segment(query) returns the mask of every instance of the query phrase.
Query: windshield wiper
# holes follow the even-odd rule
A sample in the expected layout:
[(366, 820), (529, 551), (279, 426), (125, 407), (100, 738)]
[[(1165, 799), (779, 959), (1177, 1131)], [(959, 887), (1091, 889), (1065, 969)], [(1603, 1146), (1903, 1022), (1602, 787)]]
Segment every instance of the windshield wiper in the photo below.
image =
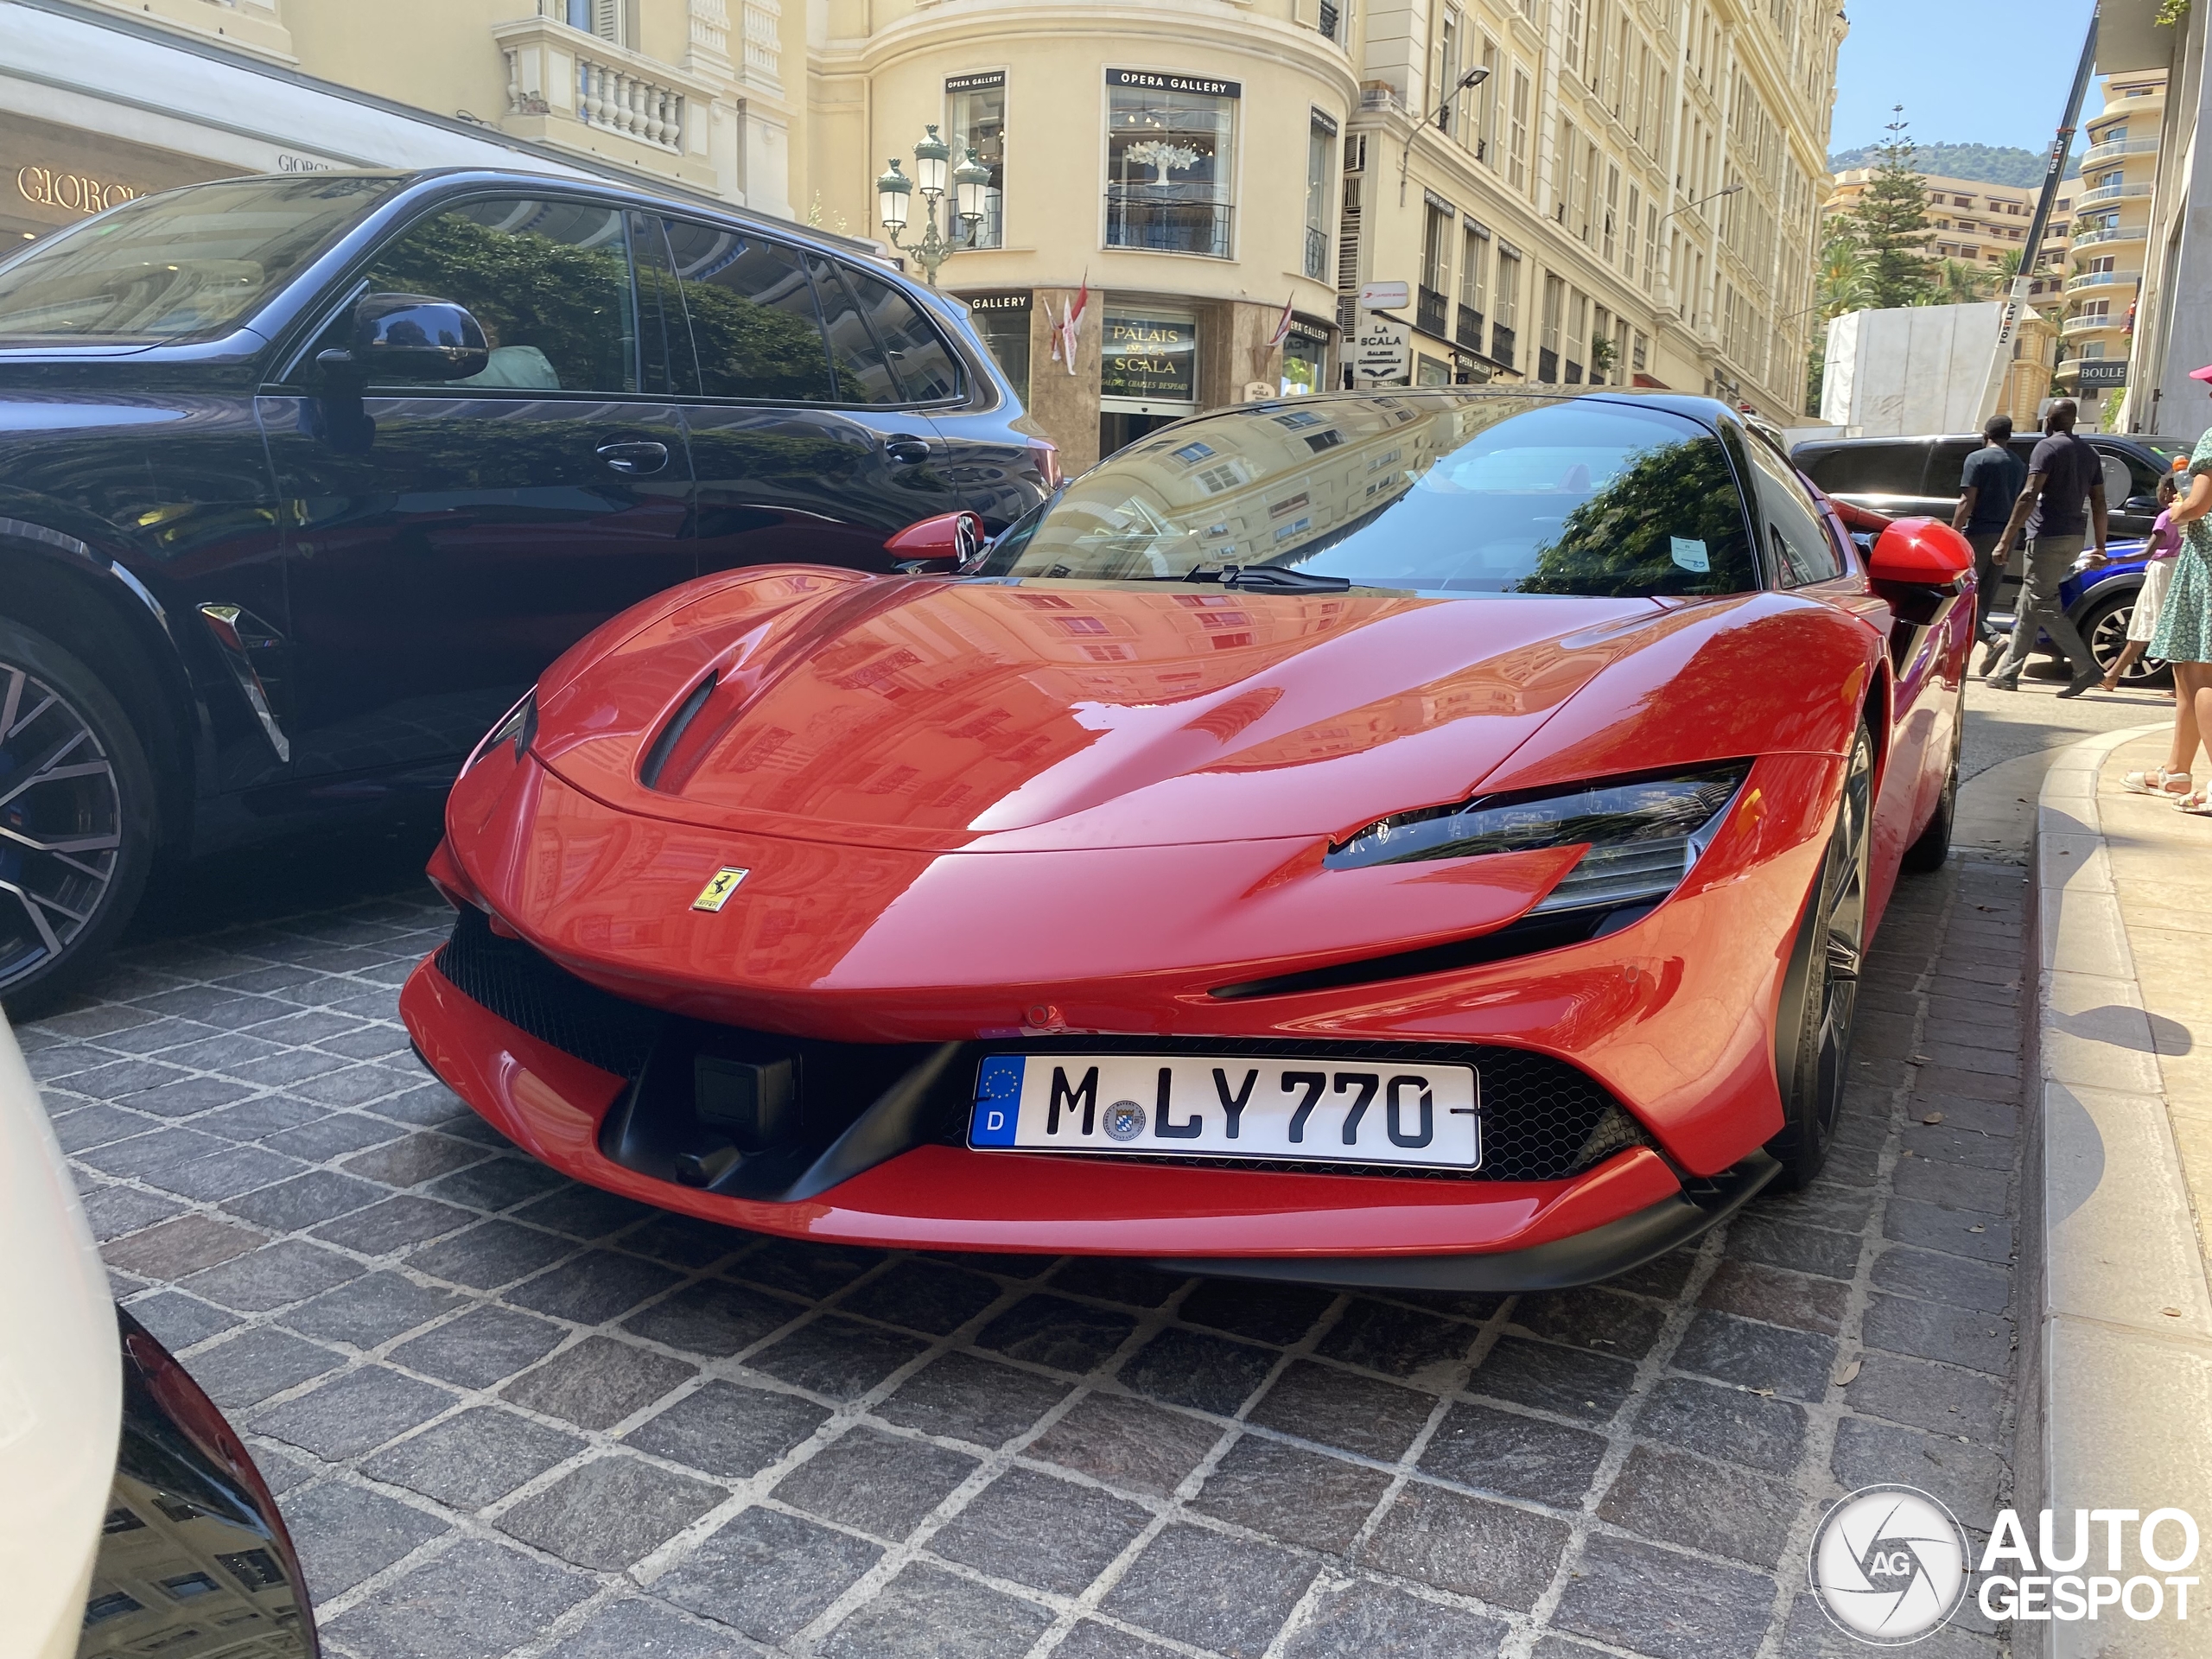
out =
[(1230, 565), (1223, 568), (1219, 579), (1221, 586), (1259, 592), (1300, 593), (1347, 591), (1351, 585), (1349, 578), (1311, 573), (1284, 566), (1263, 565), (1240, 566)]

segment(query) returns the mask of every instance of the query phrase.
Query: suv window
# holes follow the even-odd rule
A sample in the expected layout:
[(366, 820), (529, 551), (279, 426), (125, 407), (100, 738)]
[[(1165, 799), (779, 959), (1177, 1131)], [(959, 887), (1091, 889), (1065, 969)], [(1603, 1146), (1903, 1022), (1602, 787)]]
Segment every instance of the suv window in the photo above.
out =
[(1862, 443), (1814, 454), (1803, 464), (1815, 482), (1830, 494), (1919, 495), (1925, 464), (1925, 451), (1918, 443)]
[(1979, 439), (1954, 439), (1938, 442), (1930, 453), (1924, 485), (1912, 493), (1932, 498), (1956, 498), (1963, 490), (1963, 469), (1966, 460), (1983, 444)]
[(912, 300), (890, 283), (851, 265), (840, 267), (867, 312), (903, 386), (908, 402), (939, 401), (958, 396), (963, 387), (958, 362), (939, 331)]
[(899, 385), (857, 300), (840, 276), (837, 264), (823, 256), (810, 255), (808, 262), (822, 309), (836, 384), (836, 397), (840, 402), (892, 404), (905, 401)]
[(2155, 495), (2162, 473), (2157, 464), (2129, 450), (2115, 448), (2108, 449), (2100, 447), (2100, 456), (2103, 465), (2108, 510), (2118, 511), (2128, 498)]
[(666, 222), (670, 245), (697, 359), (701, 391), (705, 396), (792, 403), (835, 401), (830, 361), (812, 287), (796, 251), (775, 240), (694, 222), (672, 219)]
[[(467, 202), (416, 222), (378, 251), (366, 274), (370, 291), (418, 294), (453, 302), (467, 308), (483, 327), (492, 353), (486, 370), (465, 379), (435, 383), (434, 389), (608, 392), (636, 391), (634, 307), (622, 211), (599, 204), (551, 199), (495, 198)], [(340, 318), (319, 346), (344, 344), (351, 318)]]
[(1817, 506), (1787, 461), (1755, 432), (1743, 442), (1755, 474), (1767, 542), (1766, 552), (1772, 574), (1778, 586), (1791, 587), (1832, 579), (1842, 574), (1838, 551)]
[(29, 248), (0, 270), (0, 339), (10, 344), (151, 343), (216, 337), (286, 284), (339, 236), (406, 181), (401, 176), (320, 175), (310, 178), (260, 179), (199, 185), (129, 203)]

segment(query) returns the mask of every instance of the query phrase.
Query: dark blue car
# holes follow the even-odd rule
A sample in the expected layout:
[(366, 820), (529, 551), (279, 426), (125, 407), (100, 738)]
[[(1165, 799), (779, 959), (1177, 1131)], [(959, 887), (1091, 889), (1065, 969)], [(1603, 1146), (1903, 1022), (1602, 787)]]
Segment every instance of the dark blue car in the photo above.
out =
[[(2067, 614), (2088, 644), (2101, 669), (2108, 671), (2125, 647), (2128, 622), (2143, 582), (2145, 544), (2139, 540), (2108, 544), (2108, 563), (2094, 569), (2073, 571), (2060, 589)], [(2132, 688), (2163, 686), (2171, 683), (2171, 671), (2164, 662), (2144, 656), (2132, 664), (2121, 684)], [(1990, 618), (1993, 628), (2004, 633), (2011, 631), (2018, 583), (2004, 582)], [(2046, 633), (2038, 639), (2038, 649), (2047, 655), (2059, 654)]]

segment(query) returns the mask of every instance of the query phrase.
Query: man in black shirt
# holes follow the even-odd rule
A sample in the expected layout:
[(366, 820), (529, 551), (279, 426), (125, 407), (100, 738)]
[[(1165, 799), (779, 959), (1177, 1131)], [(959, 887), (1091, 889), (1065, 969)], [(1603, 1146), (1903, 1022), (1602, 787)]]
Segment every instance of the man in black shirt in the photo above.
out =
[(2026, 465), (2009, 448), (2014, 425), (2009, 415), (1993, 416), (1983, 427), (1984, 446), (1965, 459), (1961, 499), (1952, 524), (1965, 535), (1974, 552), (1977, 578), (1976, 633), (1986, 648), (1982, 665), (1985, 673), (1993, 665), (2001, 652), (2003, 639), (1991, 632), (1986, 619), (1999, 593), (2000, 581), (2013, 572), (1993, 556), (2027, 475)]
[(2107, 511), (2101, 463), (2094, 449), (2073, 432), (2078, 410), (2072, 399), (2054, 402), (2044, 420), (2045, 436), (2036, 447), (2028, 463), (2028, 478), (1993, 552), (1993, 559), (2006, 560), (2025, 531), (2027, 574), (2004, 656), (1985, 681), (1997, 690), (2018, 690), (2020, 671), (2041, 634), (2047, 632), (2069, 659), (2075, 674), (2059, 696), (2077, 696), (2100, 681), (2101, 671), (2063, 609), (2058, 588), (2091, 534), (2094, 537), (2091, 566), (2106, 563)]

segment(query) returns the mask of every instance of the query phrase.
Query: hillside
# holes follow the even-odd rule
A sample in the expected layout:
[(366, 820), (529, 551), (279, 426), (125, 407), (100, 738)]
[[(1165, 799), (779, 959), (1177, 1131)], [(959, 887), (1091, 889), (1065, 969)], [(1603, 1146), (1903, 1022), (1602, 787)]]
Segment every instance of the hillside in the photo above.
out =
[[(2045, 164), (2044, 153), (2020, 148), (1973, 144), (1924, 143), (1916, 147), (1915, 169), (1929, 175), (1970, 180), (2021, 188), (2032, 188), (2041, 183)], [(1878, 165), (1881, 157), (1878, 146), (1868, 145), (1830, 154), (1830, 171)], [(2079, 176), (2079, 156), (2070, 161), (2066, 177)]]

